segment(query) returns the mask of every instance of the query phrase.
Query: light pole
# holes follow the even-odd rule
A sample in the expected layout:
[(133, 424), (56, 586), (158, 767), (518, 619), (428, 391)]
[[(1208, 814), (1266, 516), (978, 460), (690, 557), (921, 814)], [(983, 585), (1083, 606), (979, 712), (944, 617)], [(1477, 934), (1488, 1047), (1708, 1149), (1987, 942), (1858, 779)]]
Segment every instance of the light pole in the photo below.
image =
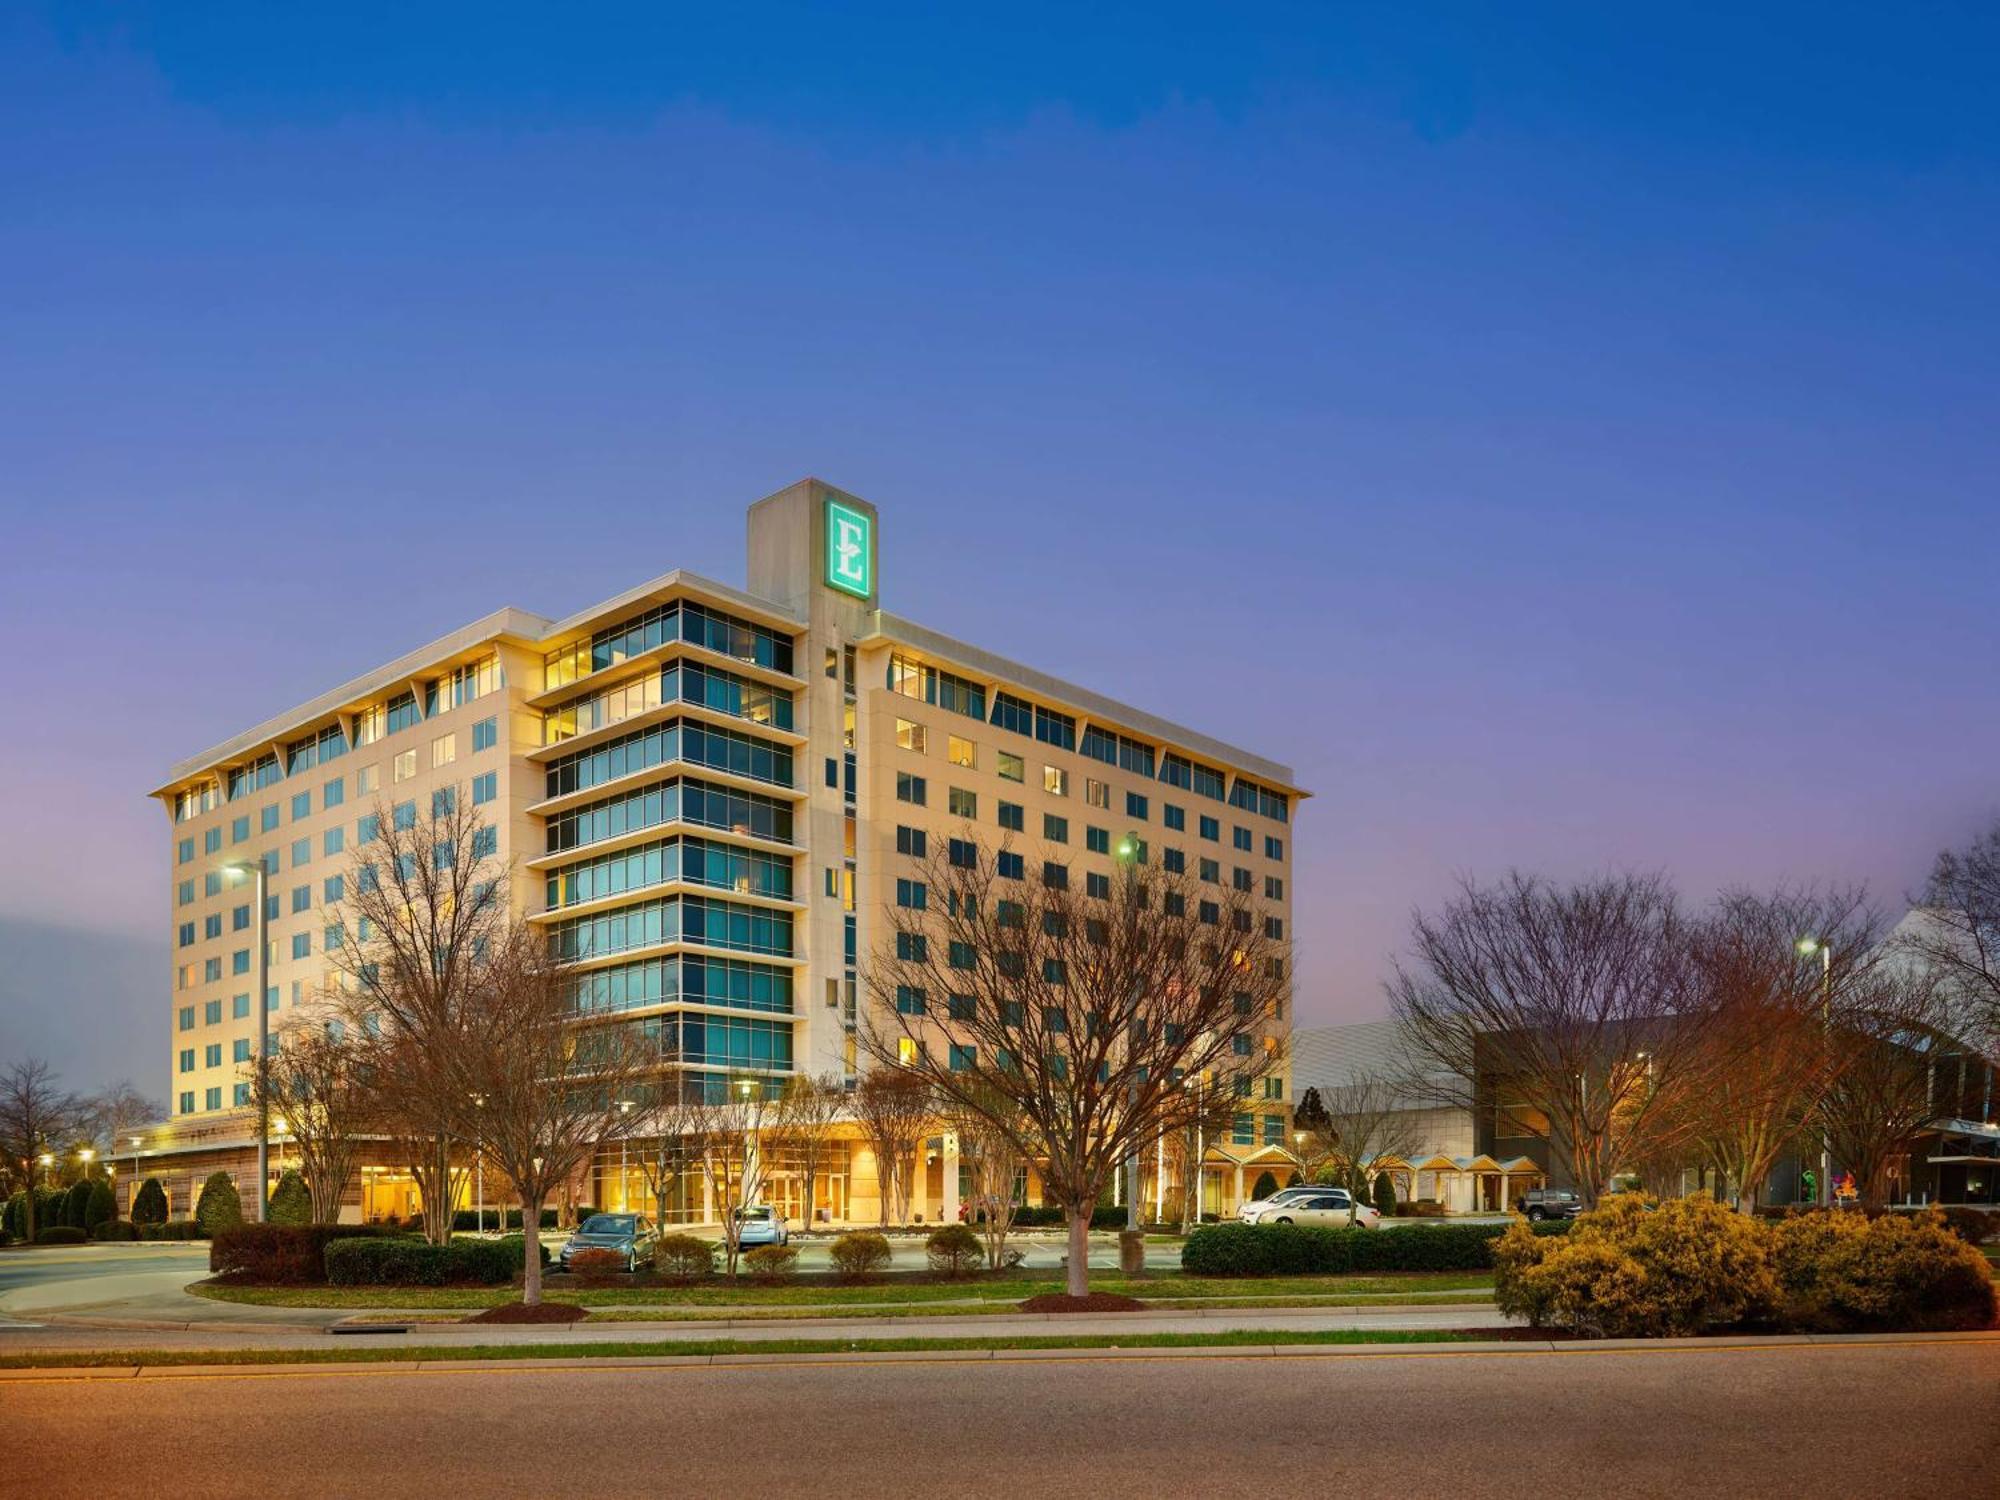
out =
[[(1804, 937), (1797, 944), (1797, 951), (1804, 956), (1819, 955), (1821, 970), (1821, 1013), (1823, 1050), (1830, 1045), (1830, 1000), (1832, 948), (1830, 943), (1813, 937)], [(1830, 1206), (1833, 1200), (1830, 1170), (1830, 1143), (1823, 1122), (1821, 1132), (1820, 1179), (1816, 1196), (1821, 1206)]]
[(250, 874), (254, 880), (257, 943), (255, 1013), (256, 1017), (255, 1088), (257, 1117), (256, 1210), (254, 1222), (265, 1222), (269, 1183), (268, 1014), (269, 945), (268, 869), (263, 857), (255, 861), (230, 861), (224, 868), (240, 876)]
[(620, 1197), (621, 1211), (629, 1211), (628, 1147), (629, 1141), (629, 1117), (634, 1105), (633, 1100), (621, 1100), (618, 1105), (621, 1119), (620, 1160)]
[[(1126, 1207), (1126, 1230), (1137, 1231), (1140, 1227), (1140, 1143), (1135, 1130), (1123, 1166)], [(1140, 841), (1136, 831), (1128, 830), (1117, 846), (1118, 859), (1129, 867), (1136, 862)], [(1136, 1076), (1128, 1083), (1127, 1096), (1128, 1115), (1136, 1114), (1138, 1106), (1138, 1083)], [(1128, 1118), (1128, 1131), (1134, 1128)]]

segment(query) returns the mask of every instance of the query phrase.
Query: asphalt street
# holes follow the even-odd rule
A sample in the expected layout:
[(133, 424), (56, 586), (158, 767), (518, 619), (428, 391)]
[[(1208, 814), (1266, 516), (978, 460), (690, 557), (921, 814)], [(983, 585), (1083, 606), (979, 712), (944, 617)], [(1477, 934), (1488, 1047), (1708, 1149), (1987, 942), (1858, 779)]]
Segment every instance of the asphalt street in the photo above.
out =
[(0, 1382), (0, 1420), (13, 1448), (36, 1453), (34, 1493), (47, 1498), (116, 1494), (103, 1454), (154, 1454), (177, 1497), (434, 1496), (441, 1486), (484, 1493), (735, 1493), (950, 1497), (1035, 1492), (1096, 1497), (1255, 1494), (1371, 1496), (1791, 1496), (1993, 1500), (2000, 1468), (2000, 1343), (1909, 1343), (1799, 1347), (1393, 1353), (1301, 1358), (1064, 1358), (1006, 1363), (790, 1363), (668, 1369), (512, 1367), (426, 1371), (378, 1365), (283, 1373), (160, 1372), (115, 1378), (34, 1377)]

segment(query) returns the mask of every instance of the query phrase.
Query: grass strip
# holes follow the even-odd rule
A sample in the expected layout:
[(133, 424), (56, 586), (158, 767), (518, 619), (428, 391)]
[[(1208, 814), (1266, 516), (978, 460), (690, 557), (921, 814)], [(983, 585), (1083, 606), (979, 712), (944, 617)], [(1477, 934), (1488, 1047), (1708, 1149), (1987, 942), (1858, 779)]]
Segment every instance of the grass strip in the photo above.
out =
[(940, 1339), (917, 1338), (660, 1341), (624, 1341), (413, 1347), (379, 1347), (290, 1349), (62, 1351), (0, 1355), (0, 1368), (15, 1369), (416, 1362), (430, 1360), (495, 1360), (712, 1356), (749, 1353), (806, 1355), (844, 1353), (1050, 1349), (1175, 1348), (1295, 1345), (1451, 1343), (1492, 1338), (1489, 1330), (1390, 1330), (1274, 1331), (1228, 1330), (1214, 1333), (1046, 1336)]

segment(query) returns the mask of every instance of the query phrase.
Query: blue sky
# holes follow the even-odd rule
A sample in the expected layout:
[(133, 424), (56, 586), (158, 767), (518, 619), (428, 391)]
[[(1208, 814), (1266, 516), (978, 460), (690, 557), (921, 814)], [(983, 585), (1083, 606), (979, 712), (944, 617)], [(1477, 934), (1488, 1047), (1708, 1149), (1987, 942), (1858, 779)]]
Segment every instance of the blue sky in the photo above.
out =
[[(1890, 903), (1995, 809), (1995, 232), (1997, 19), (1985, 8), (1737, 7), (1258, 7), (1254, 29), (1222, 7), (755, 9), (17, 7), (0, 19), (0, 520), (0, 623), (17, 668), (0, 767), (15, 795), (9, 844), (53, 857), (0, 861), (0, 1046), (50, 1049), (73, 1073), (163, 1083), (165, 1006), (131, 978), (168, 940), (164, 825), (142, 796), (172, 760), (503, 602), (558, 615), (674, 565), (739, 578), (743, 505), (809, 472), (878, 502), (889, 607), (1290, 761), (1315, 793), (1297, 828), (1304, 1019), (1367, 1017), (1412, 906), (1436, 901), (1457, 872), (1665, 867), (1697, 898), (1730, 881), (1868, 879)], [(77, 1036), (78, 991), (108, 1024)]]

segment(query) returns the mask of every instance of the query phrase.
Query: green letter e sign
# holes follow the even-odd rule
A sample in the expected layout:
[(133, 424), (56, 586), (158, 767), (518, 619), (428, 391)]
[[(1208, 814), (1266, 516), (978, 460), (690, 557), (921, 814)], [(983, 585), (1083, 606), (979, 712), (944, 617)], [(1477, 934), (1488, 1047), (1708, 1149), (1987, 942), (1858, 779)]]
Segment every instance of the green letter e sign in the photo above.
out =
[(828, 586), (862, 598), (872, 594), (872, 518), (865, 513), (830, 499), (825, 503), (825, 580)]

